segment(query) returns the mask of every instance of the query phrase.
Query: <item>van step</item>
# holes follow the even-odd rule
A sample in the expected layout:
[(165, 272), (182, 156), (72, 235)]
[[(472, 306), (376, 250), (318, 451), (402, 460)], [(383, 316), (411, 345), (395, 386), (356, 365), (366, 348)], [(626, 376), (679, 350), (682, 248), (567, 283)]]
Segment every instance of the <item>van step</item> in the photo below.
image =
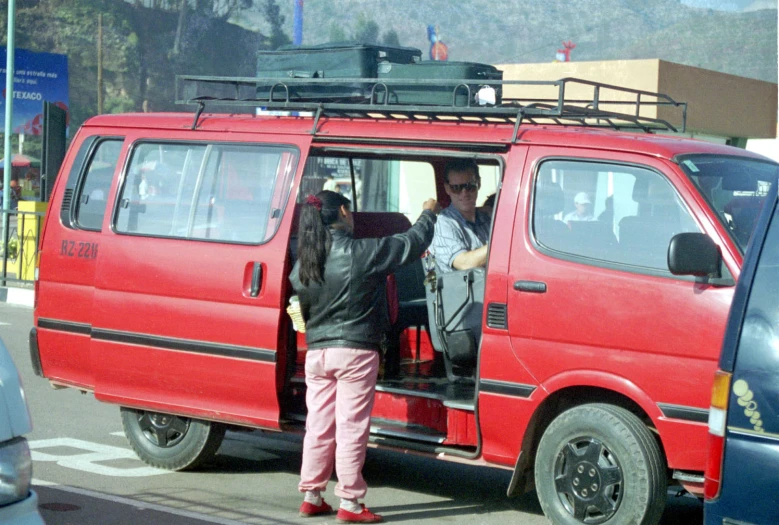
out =
[[(378, 418), (371, 418), (370, 432), (372, 436), (390, 438), (395, 438), (407, 441), (413, 441), (427, 443), (433, 445), (438, 445), (444, 442), (447, 435), (425, 426), (410, 424)], [(304, 427), (306, 418), (305, 414), (295, 413), (286, 413), (283, 418), (283, 424), (288, 430), (297, 427)]]
[(406, 396), (427, 398), (441, 401), (445, 407), (474, 412), (475, 407), (475, 385), (466, 383), (451, 383), (445, 378), (415, 378), (403, 377), (395, 380), (381, 380), (376, 387), (376, 391)]
[(450, 456), (468, 459), (475, 459), (478, 455), (478, 449), (475, 447), (461, 447), (443, 446), (433, 443), (426, 443), (397, 438), (372, 435), (369, 438), (369, 442), (385, 448), (391, 448), (406, 451), (414, 451), (439, 457), (446, 456)]
[(376, 418), (372, 418), (370, 430), (372, 436), (379, 436), (435, 444), (442, 444), (446, 439), (447, 435), (430, 428), (419, 425), (411, 425), (399, 422)]
[(678, 470), (673, 470), (673, 479), (684, 482), (698, 483), (703, 484), (704, 482), (704, 477), (702, 473), (698, 472), (693, 472)]

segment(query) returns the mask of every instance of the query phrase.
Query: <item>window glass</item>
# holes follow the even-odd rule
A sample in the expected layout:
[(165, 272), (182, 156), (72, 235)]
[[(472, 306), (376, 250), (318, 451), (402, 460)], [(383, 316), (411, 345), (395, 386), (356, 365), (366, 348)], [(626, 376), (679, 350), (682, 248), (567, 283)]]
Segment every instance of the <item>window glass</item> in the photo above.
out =
[(119, 232), (149, 235), (246, 243), (259, 243), (268, 240), (275, 232), (276, 220), (273, 228), (269, 228), (269, 219), (281, 217), (281, 208), (275, 207), (285, 205), (289, 189), (288, 173), (294, 173), (294, 163), (297, 157), (291, 150), (277, 147), (211, 144), (158, 144), (142, 143), (133, 150), (126, 180), (122, 192), (116, 226)]
[[(421, 213), (423, 204), (426, 199), (435, 196), (435, 178), (433, 166), (427, 162), (395, 159), (354, 159), (331, 157), (310, 157), (307, 163), (298, 199), (300, 203), (310, 194), (315, 194), (325, 189), (339, 192), (352, 201), (352, 209), (361, 212), (397, 212), (405, 215), (413, 223)], [(354, 189), (351, 173), (354, 168)]]
[(736, 365), (738, 370), (761, 370), (774, 375), (779, 368), (779, 310), (777, 306), (779, 295), (779, 226), (779, 207), (773, 215), (760, 255), (751, 289), (740, 337)]
[(743, 253), (751, 237), (766, 195), (779, 174), (779, 164), (752, 159), (714, 155), (690, 155), (682, 158), (679, 164), (698, 189), (713, 210), (726, 226), (731, 236)]
[(122, 148), (122, 140), (106, 140), (99, 143), (91, 159), (79, 193), (78, 204), (75, 213), (76, 223), (80, 228), (90, 230), (101, 230), (103, 219), (105, 214), (107, 199), (118, 159)]
[(537, 177), (534, 197), (533, 230), (539, 244), (556, 251), (603, 261), (667, 271), (667, 251), (671, 238), (678, 233), (700, 231), (670, 183), (658, 173), (642, 168), (583, 161), (549, 161), (542, 164)]

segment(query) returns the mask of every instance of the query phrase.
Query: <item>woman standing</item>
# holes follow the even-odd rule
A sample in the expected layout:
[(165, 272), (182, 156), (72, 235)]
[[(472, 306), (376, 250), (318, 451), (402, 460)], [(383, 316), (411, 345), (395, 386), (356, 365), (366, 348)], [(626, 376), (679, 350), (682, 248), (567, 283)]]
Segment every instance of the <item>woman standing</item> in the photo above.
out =
[(349, 523), (374, 523), (382, 521), (382, 517), (372, 513), (357, 501), (365, 496), (367, 489), (362, 473), (369, 434), (370, 420), (379, 365), (380, 346), (390, 327), (387, 310), (386, 277), (403, 265), (421, 257), (431, 241), (434, 232), (436, 200), (430, 199), (423, 204), (423, 212), (415, 224), (405, 233), (377, 239), (354, 239), (350, 201), (339, 193), (326, 190), (308, 198), (301, 211), (298, 241), (298, 259), (289, 278), (298, 296), (306, 327), (307, 355), (305, 364), (308, 412), (299, 490), (306, 495), (300, 509), (300, 516), (315, 516), (333, 512), (321, 496), (335, 468), (338, 479), (334, 494), (342, 499), (336, 520)]

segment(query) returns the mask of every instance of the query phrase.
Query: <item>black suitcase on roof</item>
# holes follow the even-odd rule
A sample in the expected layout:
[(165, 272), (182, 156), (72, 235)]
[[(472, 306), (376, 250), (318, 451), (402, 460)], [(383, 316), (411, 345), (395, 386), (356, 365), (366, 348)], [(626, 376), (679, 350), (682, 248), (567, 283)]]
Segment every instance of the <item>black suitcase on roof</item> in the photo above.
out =
[(282, 101), (286, 99), (286, 90), (276, 82), (263, 83), (261, 79), (333, 79), (333, 82), (313, 83), (302, 85), (288, 84), (290, 100), (325, 99), (332, 101), (342, 100), (369, 99), (373, 84), (368, 82), (360, 83), (339, 83), (339, 79), (363, 78), (372, 79), (377, 78), (379, 66), (383, 64), (413, 64), (421, 59), (421, 50), (413, 48), (382, 46), (348, 42), (323, 44), (315, 46), (287, 46), (275, 51), (258, 51), (257, 74), (257, 98), (268, 99), (272, 87), (274, 101)]
[[(390, 80), (408, 79), (423, 80), (443, 80), (438, 85), (386, 83), (386, 92), (383, 85), (376, 86), (374, 102), (383, 103), (387, 92), (389, 92), (389, 104), (408, 105), (427, 105), (464, 107), (469, 105), (469, 94), (471, 107), (476, 105), (475, 96), (481, 87), (480, 81), (499, 81), (503, 79), (503, 72), (491, 65), (479, 63), (438, 61), (426, 61), (413, 64), (401, 64), (381, 63), (378, 69), (378, 78)], [(500, 104), (502, 94), (500, 85), (495, 85), (495, 104)], [(450, 80), (462, 80), (465, 82), (445, 82)]]

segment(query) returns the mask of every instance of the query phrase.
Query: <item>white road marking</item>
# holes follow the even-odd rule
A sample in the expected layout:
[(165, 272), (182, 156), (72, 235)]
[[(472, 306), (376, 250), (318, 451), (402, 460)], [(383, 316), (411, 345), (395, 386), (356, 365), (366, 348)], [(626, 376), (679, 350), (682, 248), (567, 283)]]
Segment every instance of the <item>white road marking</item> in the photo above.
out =
[(34, 478), (31, 481), (34, 486), (56, 486), (59, 484), (52, 482), (50, 482)]
[(11, 326), (11, 323), (1, 322), (0, 321), (0, 325), (5, 326)]
[(245, 522), (243, 522), (182, 510), (172, 508), (157, 504), (139, 501), (124, 497), (105, 494), (89, 490), (52, 483), (37, 479), (33, 479), (33, 485), (56, 487), (57, 490), (94, 498), (125, 505), (131, 506), (140, 510), (151, 510), (187, 518), (201, 520), (212, 524), (227, 525), (245, 525)]
[[(128, 459), (142, 463), (135, 453), (129, 449), (106, 445), (70, 438), (54, 438), (56, 439), (34, 440), (29, 442), (33, 461), (46, 462), (56, 462), (59, 466), (96, 474), (117, 477), (143, 477), (170, 474), (171, 472), (146, 466), (131, 468), (119, 468), (97, 463), (113, 460)], [(61, 455), (41, 451), (41, 449), (64, 447), (85, 451), (81, 453), (72, 453)]]

